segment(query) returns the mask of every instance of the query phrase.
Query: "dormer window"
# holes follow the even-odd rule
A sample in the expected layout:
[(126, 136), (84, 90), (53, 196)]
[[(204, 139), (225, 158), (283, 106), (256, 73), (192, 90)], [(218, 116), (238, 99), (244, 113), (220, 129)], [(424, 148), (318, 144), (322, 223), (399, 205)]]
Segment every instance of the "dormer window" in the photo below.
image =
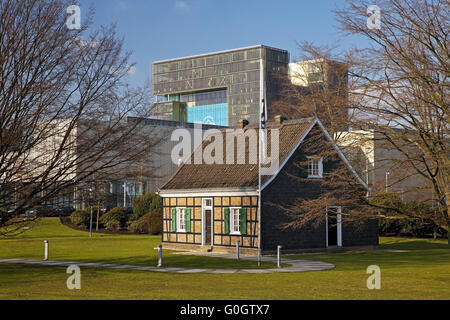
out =
[(323, 158), (317, 157), (308, 157), (308, 178), (322, 178), (323, 176)]

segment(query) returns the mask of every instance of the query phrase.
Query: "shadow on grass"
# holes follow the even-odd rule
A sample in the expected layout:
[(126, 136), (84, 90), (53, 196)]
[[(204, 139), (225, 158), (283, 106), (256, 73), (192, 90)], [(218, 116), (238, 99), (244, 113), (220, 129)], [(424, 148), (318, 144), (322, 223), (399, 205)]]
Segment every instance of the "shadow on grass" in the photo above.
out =
[(379, 249), (405, 250), (424, 250), (429, 249), (433, 250), (434, 249), (449, 249), (449, 247), (446, 240), (441, 239), (436, 241), (431, 239), (421, 239), (411, 238), (407, 239), (403, 238), (390, 237), (388, 238), (383, 238), (383, 242), (380, 244)]

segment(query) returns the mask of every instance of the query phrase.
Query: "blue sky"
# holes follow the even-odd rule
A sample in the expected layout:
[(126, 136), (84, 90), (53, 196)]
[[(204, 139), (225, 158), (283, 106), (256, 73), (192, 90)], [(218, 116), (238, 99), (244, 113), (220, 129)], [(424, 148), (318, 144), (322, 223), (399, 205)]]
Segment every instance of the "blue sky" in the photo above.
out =
[(94, 26), (116, 23), (118, 34), (125, 37), (126, 49), (133, 52), (131, 62), (137, 62), (135, 74), (130, 77), (131, 84), (143, 84), (150, 76), (151, 63), (154, 61), (248, 46), (262, 44), (288, 50), (293, 60), (300, 55), (295, 42), (312, 41), (318, 44), (338, 44), (346, 47), (352, 43), (348, 40), (342, 40), (332, 10), (343, 5), (344, 0), (289, 0), (267, 1), (245, 0), (80, 0), (81, 13), (86, 14), (91, 4), (95, 7)]

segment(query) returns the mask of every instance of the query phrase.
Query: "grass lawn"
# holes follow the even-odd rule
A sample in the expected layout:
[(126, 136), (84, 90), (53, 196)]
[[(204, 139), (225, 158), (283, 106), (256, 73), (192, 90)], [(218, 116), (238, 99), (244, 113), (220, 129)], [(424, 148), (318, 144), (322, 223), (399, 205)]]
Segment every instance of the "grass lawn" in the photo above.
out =
[[(150, 266), (157, 266), (157, 252), (154, 248), (161, 244), (161, 236), (137, 235), (127, 235), (93, 234), (93, 238), (89, 238), (89, 233), (72, 229), (61, 224), (58, 218), (43, 218), (33, 225), (30, 230), (17, 237), (10, 239), (0, 238), (0, 258), (9, 259), (26, 259), (41, 260), (44, 256), (44, 240), (49, 240), (50, 248), (50, 260), (89, 262)], [(258, 268), (257, 263), (250, 261), (191, 256), (176, 254), (172, 251), (167, 250), (163, 251), (163, 262), (165, 267), (175, 267), (221, 269), (251, 269)], [(262, 268), (271, 268), (276, 267), (276, 263), (263, 263)]]
[[(444, 239), (438, 241), (419, 239), (381, 238), (381, 245), (378, 251), (298, 255), (288, 257), (330, 262), (336, 265), (336, 269), (327, 271), (286, 274), (281, 273), (267, 274), (174, 274), (126, 270), (118, 270), (91, 268), (82, 268), (82, 290), (71, 291), (66, 288), (67, 273), (65, 267), (56, 267), (0, 264), (0, 299), (450, 299), (450, 252)], [(0, 258), (43, 259), (43, 240), (50, 240), (51, 259), (142, 265), (156, 265), (156, 251), (152, 249), (161, 242), (161, 237), (124, 235), (96, 235), (90, 240), (87, 233), (70, 229), (59, 224), (58, 219), (45, 219), (34, 226), (32, 230), (17, 238), (0, 240)], [(177, 255), (165, 252), (165, 262), (166, 266), (214, 268), (247, 268), (256, 267), (254, 262)], [(366, 286), (366, 268), (370, 265), (378, 265), (381, 269), (381, 290), (368, 290)]]

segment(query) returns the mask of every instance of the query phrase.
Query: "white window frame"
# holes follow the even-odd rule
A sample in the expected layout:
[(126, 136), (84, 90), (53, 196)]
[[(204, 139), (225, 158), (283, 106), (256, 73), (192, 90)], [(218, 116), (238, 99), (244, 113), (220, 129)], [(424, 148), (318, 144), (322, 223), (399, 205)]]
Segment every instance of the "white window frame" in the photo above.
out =
[[(240, 210), (243, 208), (239, 207), (230, 207), (230, 218), (229, 216), (230, 222), (230, 235), (241, 235), (240, 224), (241, 224), (240, 217)], [(236, 231), (234, 230), (236, 225), (235, 222), (234, 216), (235, 217), (234, 211), (237, 210), (238, 212), (238, 225), (239, 231)]]
[[(308, 157), (308, 178), (323, 178), (323, 157)], [(310, 171), (311, 165), (311, 163), (314, 161), (318, 161), (318, 166), (317, 171), (318, 169), (318, 175), (311, 174), (311, 169)], [(313, 171), (312, 173), (314, 173)]]
[[(177, 212), (177, 232), (180, 233), (186, 233), (186, 207), (178, 207), (176, 208)], [(181, 214), (182, 210), (184, 213), (184, 228), (185, 229), (181, 228)]]

